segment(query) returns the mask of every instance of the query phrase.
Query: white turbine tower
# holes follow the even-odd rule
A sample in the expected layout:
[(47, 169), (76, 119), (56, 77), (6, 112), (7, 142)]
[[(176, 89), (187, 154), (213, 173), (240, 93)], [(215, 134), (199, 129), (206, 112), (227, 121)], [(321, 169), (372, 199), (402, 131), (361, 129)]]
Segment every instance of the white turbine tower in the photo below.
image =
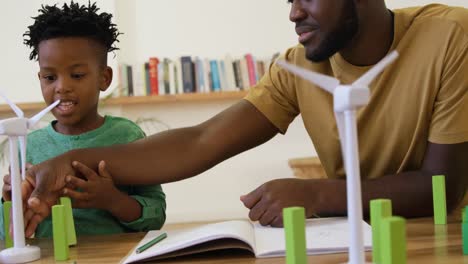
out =
[[(10, 100), (0, 92), (0, 96), (4, 98), (16, 114), (17, 117), (6, 119), (0, 121), (0, 135), (4, 135), (8, 136), (10, 157), (12, 204), (12, 213), (13, 235), (14, 247), (0, 251), (0, 263), (23, 263), (33, 261), (40, 258), (40, 247), (25, 245), (24, 221), (23, 216), (23, 209), (21, 189), (21, 178), (25, 180), (26, 148), (26, 137), (29, 129), (35, 126), (42, 117), (53, 108), (59, 104), (59, 100), (50, 105), (30, 119), (24, 117), (24, 113)], [(18, 147), (17, 143), (18, 139), (20, 144), (21, 166), (22, 178), (20, 175), (18, 160)]]
[(350, 237), (349, 260), (349, 264), (361, 264), (365, 262), (362, 228), (362, 204), (360, 174), (358, 144), (356, 114), (357, 109), (368, 104), (370, 97), (369, 85), (386, 67), (398, 57), (398, 51), (393, 51), (357, 80), (350, 85), (340, 85), (340, 81), (332, 77), (316, 73), (310, 71), (288, 63), (281, 59), (276, 63), (283, 68), (333, 94), (334, 104), (334, 109), (341, 146), (347, 180), (347, 198), (348, 218), (350, 230)]

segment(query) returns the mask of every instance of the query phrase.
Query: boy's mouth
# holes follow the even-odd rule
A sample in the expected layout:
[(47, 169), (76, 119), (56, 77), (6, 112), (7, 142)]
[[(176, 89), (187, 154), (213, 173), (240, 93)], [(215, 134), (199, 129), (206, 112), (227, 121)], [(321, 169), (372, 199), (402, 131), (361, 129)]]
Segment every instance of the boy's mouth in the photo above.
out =
[(56, 109), (60, 112), (60, 114), (66, 115), (67, 114), (71, 114), (75, 108), (76, 102), (68, 100), (61, 100), (61, 102), (57, 105)]

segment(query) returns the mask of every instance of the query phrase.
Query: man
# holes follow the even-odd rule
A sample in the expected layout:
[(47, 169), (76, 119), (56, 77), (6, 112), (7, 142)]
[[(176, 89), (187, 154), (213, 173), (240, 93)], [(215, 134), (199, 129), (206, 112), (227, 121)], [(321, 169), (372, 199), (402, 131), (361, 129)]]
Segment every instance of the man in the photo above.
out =
[[(390, 12), (386, 7), (384, 0), (293, 0), (291, 4), (290, 20), (295, 23), (301, 45), (290, 49), (283, 55), (286, 60), (311, 70), (336, 77), (346, 84), (354, 81), (392, 50), (399, 50), (400, 58), (387, 68), (370, 86), (372, 96), (369, 105), (358, 111), (359, 142), (364, 212), (368, 213), (368, 201), (375, 198), (387, 198), (392, 200), (395, 214), (410, 217), (430, 215), (432, 211), (431, 175), (446, 174), (447, 204), (449, 210), (459, 204), (466, 190), (468, 166), (465, 159), (468, 155), (468, 81), (464, 75), (468, 70), (468, 10), (436, 5)], [(26, 215), (30, 230), (50, 212), (49, 207), (62, 192), (66, 183), (73, 187), (75, 177), (64, 177), (75, 174), (74, 168), (86, 173), (94, 173), (85, 166), (95, 170), (100, 159), (106, 160), (108, 170), (117, 184), (150, 184), (176, 181), (194, 176), (235, 155), (266, 142), (278, 133), (284, 133), (296, 115), (301, 114), (308, 132), (327, 173), (328, 179), (320, 180), (281, 179), (268, 182), (240, 199), (250, 210), (249, 217), (263, 225), (282, 226), (281, 209), (290, 206), (305, 206), (307, 218), (315, 214), (322, 216), (346, 214), (346, 185), (331, 95), (274, 65), (257, 86), (253, 87), (245, 99), (197, 126), (166, 131), (131, 144), (105, 148), (76, 150), (33, 167), (29, 172), (28, 182), (36, 188), (29, 202), (30, 211)], [(185, 160), (182, 167), (179, 160)]]

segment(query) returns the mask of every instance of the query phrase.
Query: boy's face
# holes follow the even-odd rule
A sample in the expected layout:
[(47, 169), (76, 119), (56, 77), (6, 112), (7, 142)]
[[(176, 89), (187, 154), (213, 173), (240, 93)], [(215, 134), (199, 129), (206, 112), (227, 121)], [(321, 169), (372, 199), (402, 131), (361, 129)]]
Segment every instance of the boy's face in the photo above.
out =
[(38, 74), (40, 81), (43, 97), (47, 104), (51, 104), (56, 100), (60, 99), (61, 103), (51, 111), (60, 125), (72, 127), (80, 127), (85, 128), (98, 118), (97, 109), (100, 91), (105, 91), (110, 85), (112, 78), (112, 72), (111, 68), (106, 66), (104, 60), (102, 60), (102, 55), (105, 50), (94, 40), (82, 37), (66, 37), (62, 38), (57, 38), (41, 41), (39, 44), (38, 54), (40, 70)]
[(348, 45), (349, 43), (357, 33), (359, 28), (359, 21), (356, 4), (353, 0), (288, 0), (291, 4), (290, 16), (290, 20), (296, 24), (296, 32), (299, 36), (299, 41), (305, 48), (307, 58), (315, 62), (319, 62), (327, 59)]

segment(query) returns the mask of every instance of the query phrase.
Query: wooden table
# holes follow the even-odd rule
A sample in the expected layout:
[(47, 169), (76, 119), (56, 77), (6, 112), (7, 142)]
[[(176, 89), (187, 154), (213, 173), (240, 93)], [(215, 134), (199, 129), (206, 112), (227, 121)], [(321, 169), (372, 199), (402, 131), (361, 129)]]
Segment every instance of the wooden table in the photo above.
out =
[[(408, 263), (426, 264), (439, 263), (468, 263), (468, 256), (462, 256), (461, 223), (449, 220), (449, 224), (444, 226), (434, 226), (432, 218), (407, 220), (407, 237)], [(70, 259), (66, 261), (56, 263), (119, 263), (129, 252), (143, 237), (145, 233), (127, 233), (129, 234), (79, 237), (77, 246), (70, 248)], [(281, 264), (285, 263), (284, 258), (256, 259), (248, 253), (236, 251), (229, 251), (225, 252), (201, 254), (196, 256), (183, 257), (171, 260), (159, 261), (157, 263), (196, 263), (201, 264), (232, 263)], [(41, 247), (42, 259), (32, 263), (55, 263), (53, 253), (52, 239), (37, 239), (30, 242)], [(330, 255), (310, 256), (309, 263), (344, 263), (347, 259), (347, 254), (334, 254)], [(168, 230), (190, 225), (168, 225), (163, 229)], [(371, 261), (371, 254), (369, 251), (366, 255), (368, 260)], [(189, 224), (192, 226), (197, 224)], [(1, 245), (3, 249), (3, 243)]]

